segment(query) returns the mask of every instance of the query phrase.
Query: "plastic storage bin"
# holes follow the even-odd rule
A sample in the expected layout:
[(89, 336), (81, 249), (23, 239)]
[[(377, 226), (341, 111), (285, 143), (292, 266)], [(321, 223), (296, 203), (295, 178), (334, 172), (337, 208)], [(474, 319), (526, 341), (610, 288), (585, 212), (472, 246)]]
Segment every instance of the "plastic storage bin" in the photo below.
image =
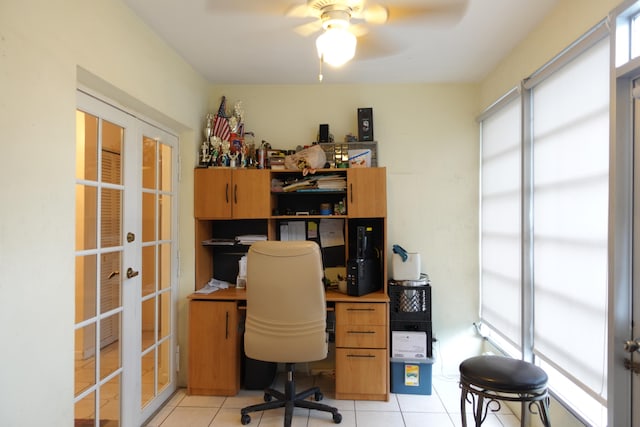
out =
[(432, 371), (433, 359), (429, 358), (419, 360), (391, 358), (391, 368), (390, 372), (391, 382), (391, 392), (399, 394), (407, 394), (432, 395)]

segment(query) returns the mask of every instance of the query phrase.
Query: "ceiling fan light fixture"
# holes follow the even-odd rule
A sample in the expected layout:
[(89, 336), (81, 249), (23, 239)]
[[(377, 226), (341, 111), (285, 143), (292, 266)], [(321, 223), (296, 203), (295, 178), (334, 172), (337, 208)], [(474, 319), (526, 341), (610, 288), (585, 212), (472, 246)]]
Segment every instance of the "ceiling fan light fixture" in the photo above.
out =
[(318, 54), (322, 61), (335, 67), (343, 65), (354, 57), (357, 43), (356, 36), (345, 28), (341, 26), (329, 26), (324, 33), (319, 36), (316, 41), (316, 46)]

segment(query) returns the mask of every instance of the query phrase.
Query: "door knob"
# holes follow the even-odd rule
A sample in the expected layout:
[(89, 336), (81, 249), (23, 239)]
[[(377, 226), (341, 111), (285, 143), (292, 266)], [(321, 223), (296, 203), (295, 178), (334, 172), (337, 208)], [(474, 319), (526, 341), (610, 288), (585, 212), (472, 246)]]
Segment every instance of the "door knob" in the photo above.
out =
[(629, 340), (624, 343), (624, 350), (630, 353), (632, 353), (640, 350), (640, 340)]
[(126, 274), (127, 278), (132, 278), (138, 275), (139, 273), (139, 271), (134, 271), (130, 266), (127, 270)]

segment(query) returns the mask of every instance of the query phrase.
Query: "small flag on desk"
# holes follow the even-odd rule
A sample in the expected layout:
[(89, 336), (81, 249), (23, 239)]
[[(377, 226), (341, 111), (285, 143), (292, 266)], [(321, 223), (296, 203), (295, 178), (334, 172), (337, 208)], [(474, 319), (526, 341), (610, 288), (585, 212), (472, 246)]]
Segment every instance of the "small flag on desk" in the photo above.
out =
[(231, 134), (230, 126), (226, 114), (226, 99), (223, 95), (221, 102), (217, 115), (215, 116), (213, 130), (213, 136), (217, 136), (223, 141), (228, 141)]

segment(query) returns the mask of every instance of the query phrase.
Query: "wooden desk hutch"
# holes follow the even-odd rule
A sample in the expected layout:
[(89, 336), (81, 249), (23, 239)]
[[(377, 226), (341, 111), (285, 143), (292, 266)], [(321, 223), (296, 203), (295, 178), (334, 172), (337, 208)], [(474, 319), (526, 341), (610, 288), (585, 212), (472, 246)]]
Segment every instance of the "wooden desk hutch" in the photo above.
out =
[[(389, 300), (387, 292), (386, 249), (386, 168), (320, 169), (315, 175), (338, 175), (347, 179), (346, 191), (271, 192), (272, 179), (285, 180), (303, 176), (301, 172), (285, 170), (272, 170), (213, 168), (195, 170), (195, 290), (201, 289), (213, 277), (228, 276), (234, 283), (238, 258), (248, 250), (247, 246), (206, 244), (211, 239), (233, 239), (236, 235), (263, 234), (273, 241), (280, 238), (281, 224), (291, 221), (319, 222), (324, 219), (342, 219), (344, 223), (344, 248), (340, 247), (337, 256), (342, 265), (355, 253), (356, 228), (363, 225), (372, 227), (375, 248), (381, 261), (381, 290), (361, 296), (350, 296), (334, 290), (327, 290), (327, 310), (335, 312), (335, 395), (336, 399), (389, 400)], [(242, 344), (242, 321), (246, 304), (245, 290), (232, 288), (207, 294), (194, 293), (189, 296), (189, 325), (188, 394), (236, 395), (240, 388)], [(344, 200), (346, 207), (345, 215), (318, 215), (320, 203), (337, 203)]]

